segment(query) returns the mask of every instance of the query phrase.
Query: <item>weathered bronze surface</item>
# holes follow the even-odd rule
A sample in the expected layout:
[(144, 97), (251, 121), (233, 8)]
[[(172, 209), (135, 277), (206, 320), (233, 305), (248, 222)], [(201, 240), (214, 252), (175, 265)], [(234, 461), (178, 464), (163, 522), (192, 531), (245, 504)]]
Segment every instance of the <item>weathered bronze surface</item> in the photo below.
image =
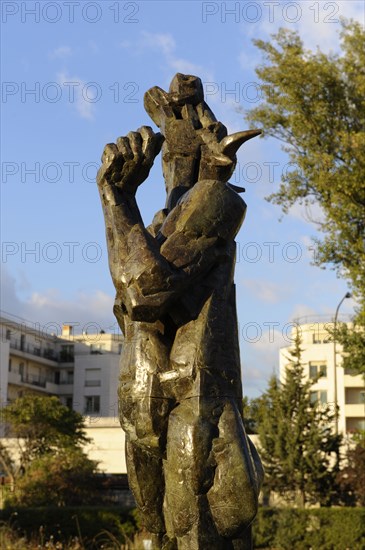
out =
[[(261, 132), (252, 130), (228, 136), (226, 127), (218, 121), (204, 100), (201, 80), (194, 76), (176, 74), (167, 93), (157, 86), (147, 91), (144, 99), (145, 109), (160, 130), (158, 134), (145, 126), (105, 146), (98, 181), (105, 219), (110, 269), (116, 292), (114, 311), (125, 338), (121, 361), (119, 404), (121, 424), (126, 433), (126, 450), (129, 482), (147, 528), (153, 535), (155, 548), (192, 550), (246, 549), (251, 547), (250, 525), (256, 513), (259, 488), (263, 473), (258, 453), (246, 435), (242, 419), (242, 389), (234, 283), (235, 247), (234, 239), (244, 219), (247, 206), (237, 192), (243, 190), (228, 183), (236, 164), (236, 152), (240, 145)], [(165, 207), (156, 214), (151, 225), (145, 229), (135, 198), (136, 190), (145, 180), (161, 148), (167, 198)]]

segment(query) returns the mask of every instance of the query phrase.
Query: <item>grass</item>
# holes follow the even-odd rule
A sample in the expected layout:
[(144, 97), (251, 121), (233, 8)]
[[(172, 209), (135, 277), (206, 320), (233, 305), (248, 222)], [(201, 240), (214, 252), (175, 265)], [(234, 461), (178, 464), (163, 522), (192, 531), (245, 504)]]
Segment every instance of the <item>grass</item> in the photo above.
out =
[[(23, 536), (12, 526), (10, 522), (0, 522), (0, 550), (88, 550), (90, 545), (85, 546), (82, 537), (75, 537), (68, 542), (55, 541), (52, 535), (47, 541), (43, 534), (41, 526), (38, 535), (30, 540)], [(145, 532), (140, 532), (135, 535), (134, 540), (130, 540), (125, 534), (126, 542), (122, 543), (111, 533), (107, 531), (103, 531), (94, 538), (92, 545), (93, 550), (144, 550), (143, 542), (148, 536)]]

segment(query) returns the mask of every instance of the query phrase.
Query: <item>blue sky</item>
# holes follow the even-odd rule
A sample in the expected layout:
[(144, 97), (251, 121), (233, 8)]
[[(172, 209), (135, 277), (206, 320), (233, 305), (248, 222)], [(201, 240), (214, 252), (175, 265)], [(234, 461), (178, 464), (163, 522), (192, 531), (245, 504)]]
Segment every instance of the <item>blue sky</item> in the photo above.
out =
[[(312, 2), (214, 2), (114, 1), (80, 2), (2, 2), (2, 122), (1, 131), (2, 179), (1, 188), (2, 210), (1, 232), (2, 244), (2, 310), (47, 327), (72, 322), (80, 329), (96, 326), (108, 331), (117, 330), (112, 310), (114, 292), (108, 271), (103, 220), (95, 182), (95, 175), (104, 144), (145, 124), (155, 127), (143, 108), (143, 93), (156, 84), (165, 89), (176, 72), (199, 75), (204, 83), (207, 101), (218, 118), (232, 131), (246, 128), (242, 113), (257, 105), (260, 98), (260, 88), (254, 69), (262, 60), (260, 51), (251, 44), (253, 37), (267, 39), (281, 26), (299, 31), (307, 48), (339, 51), (339, 17), (348, 17), (364, 22), (364, 6), (362, 1)], [(289, 323), (299, 316), (317, 314), (330, 316), (347, 290), (346, 283), (332, 272), (312, 266), (311, 237), (315, 236), (315, 227), (309, 220), (318, 213), (295, 208), (280, 222), (281, 211), (263, 199), (277, 188), (288, 161), (275, 140), (257, 138), (241, 148), (237, 169), (231, 181), (246, 187), (247, 217), (238, 237), (238, 255), (236, 271), (237, 296), (244, 388), (247, 395), (256, 396), (264, 391), (269, 376), (278, 366), (278, 348), (286, 343), (285, 334)], [(164, 186), (158, 158), (149, 178), (138, 191), (138, 201), (146, 224), (164, 203)], [(354, 304), (348, 299), (341, 308), (344, 313), (352, 313)]]

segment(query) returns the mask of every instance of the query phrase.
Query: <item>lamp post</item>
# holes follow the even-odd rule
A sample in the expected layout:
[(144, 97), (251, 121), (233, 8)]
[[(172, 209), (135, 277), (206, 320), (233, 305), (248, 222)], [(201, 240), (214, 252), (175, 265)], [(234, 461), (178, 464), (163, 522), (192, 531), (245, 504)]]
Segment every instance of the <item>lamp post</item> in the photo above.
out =
[(335, 408), (335, 432), (338, 436), (338, 416), (339, 418), (338, 409), (337, 385), (337, 361), (336, 342), (336, 338), (337, 322), (339, 310), (341, 306), (345, 299), (351, 298), (351, 293), (347, 292), (341, 300), (338, 305), (336, 309), (334, 320), (334, 338), (333, 342), (334, 360), (334, 386)]

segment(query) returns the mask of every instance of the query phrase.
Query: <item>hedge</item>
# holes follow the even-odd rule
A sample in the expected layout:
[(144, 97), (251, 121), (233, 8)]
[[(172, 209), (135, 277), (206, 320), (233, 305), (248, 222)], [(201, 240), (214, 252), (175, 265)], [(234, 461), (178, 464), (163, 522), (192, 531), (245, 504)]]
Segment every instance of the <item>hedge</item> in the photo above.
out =
[[(365, 508), (320, 508), (312, 509), (276, 508), (261, 507), (253, 524), (254, 549), (297, 550), (361, 550), (365, 548)], [(124, 510), (114, 507), (70, 507), (50, 508), (32, 508), (6, 509), (0, 511), (0, 519), (10, 525), (28, 538), (37, 537), (47, 541), (52, 535), (54, 541), (66, 542), (75, 537), (81, 537), (85, 548), (93, 550), (101, 547), (103, 539), (108, 540), (108, 532), (123, 544), (125, 537), (132, 538), (139, 528), (138, 516), (135, 510)]]
[(363, 550), (365, 546), (365, 508), (348, 508), (342, 507), (302, 509), (286, 508), (259, 508), (258, 514), (253, 524), (254, 549), (297, 550)]

